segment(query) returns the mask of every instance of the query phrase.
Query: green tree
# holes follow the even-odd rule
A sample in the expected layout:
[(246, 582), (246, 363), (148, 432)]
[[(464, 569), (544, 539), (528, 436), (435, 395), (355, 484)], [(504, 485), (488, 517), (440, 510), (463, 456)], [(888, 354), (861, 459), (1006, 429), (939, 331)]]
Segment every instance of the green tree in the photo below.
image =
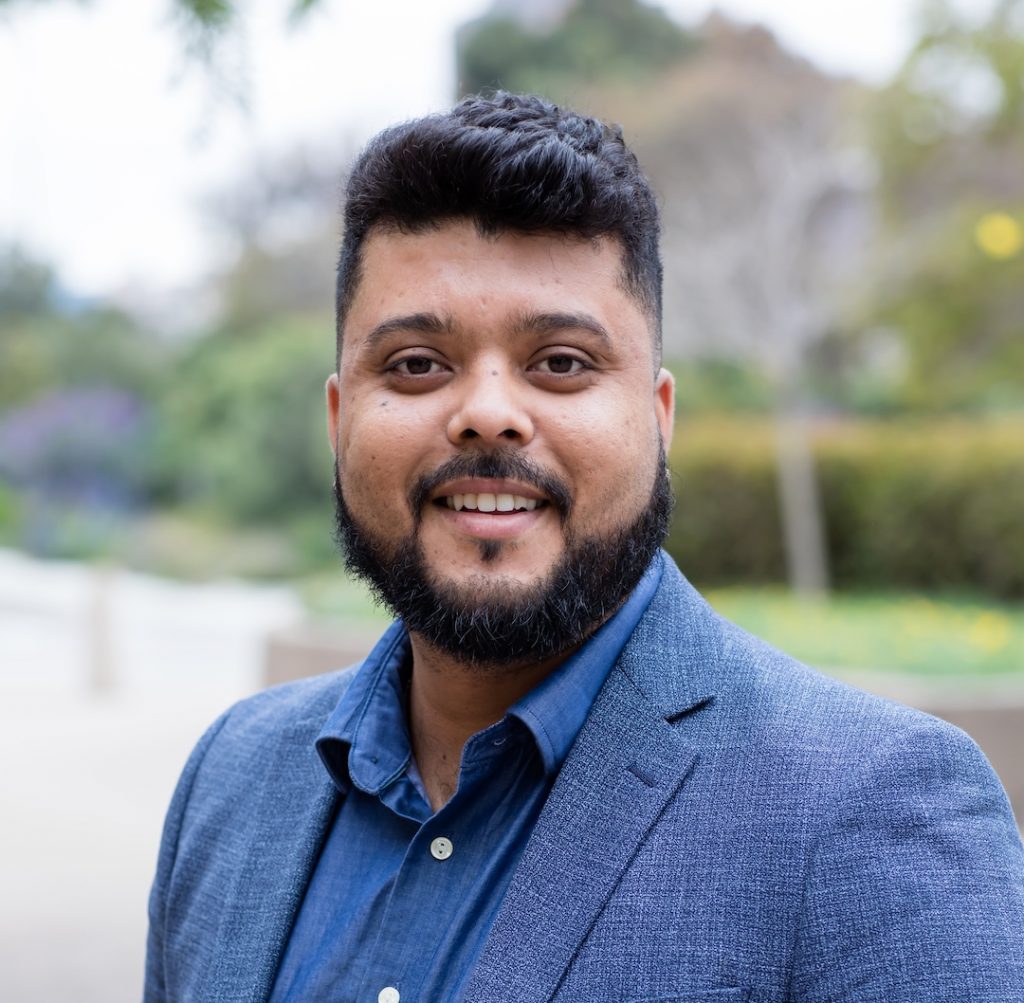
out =
[[(171, 0), (173, 7), (183, 19), (204, 30), (211, 31), (225, 30), (233, 25), (237, 17), (240, 4), (225, 0)], [(283, 5), (290, 18), (300, 18), (323, 0), (291, 0), (291, 4)], [(51, 2), (54, 0), (0, 0), (0, 8), (14, 9)], [(89, 0), (79, 0), (81, 4)]]
[(119, 387), (142, 399), (153, 400), (158, 393), (166, 362), (167, 347), (123, 312), (107, 305), (65, 303), (51, 268), (13, 247), (0, 253), (0, 412), (28, 402), (44, 393), (62, 389), (105, 386)]
[(174, 474), (176, 493), (181, 500), (210, 509), (230, 522), (275, 522), (323, 505), (329, 494), (331, 464), (323, 417), (323, 384), (333, 365), (333, 341), (330, 328), (319, 319), (293, 316), (241, 331), (214, 333), (194, 343), (180, 364), (165, 397), (161, 415), (162, 445)]
[(560, 100), (574, 95), (580, 87), (617, 81), (645, 81), (686, 57), (696, 46), (695, 38), (662, 11), (638, 0), (575, 0), (561, 20), (545, 29), (535, 30), (513, 17), (491, 14), (465, 26), (459, 33), (457, 48), (458, 89), (463, 94), (498, 88), (514, 91), (538, 92)]
[(874, 114), (874, 143), (880, 167), (882, 204), (888, 230), (877, 260), (877, 294), (865, 311), (863, 326), (888, 328), (905, 355), (904, 376), (892, 389), (901, 407), (934, 409), (953, 408), (1024, 407), (1024, 13), (1024, 0), (994, 0), (981, 18), (972, 19), (947, 0), (930, 0), (921, 10), (921, 36), (891, 85), (877, 97)]

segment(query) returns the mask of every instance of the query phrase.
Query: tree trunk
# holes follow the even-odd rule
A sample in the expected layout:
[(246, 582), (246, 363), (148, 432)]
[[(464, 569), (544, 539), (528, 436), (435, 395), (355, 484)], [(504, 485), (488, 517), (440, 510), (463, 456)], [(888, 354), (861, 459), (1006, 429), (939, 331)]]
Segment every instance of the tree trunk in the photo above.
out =
[(800, 409), (784, 404), (776, 416), (776, 458), (781, 520), (790, 586), (796, 593), (810, 597), (823, 595), (829, 588), (828, 560), (825, 539), (823, 512), (806, 417)]

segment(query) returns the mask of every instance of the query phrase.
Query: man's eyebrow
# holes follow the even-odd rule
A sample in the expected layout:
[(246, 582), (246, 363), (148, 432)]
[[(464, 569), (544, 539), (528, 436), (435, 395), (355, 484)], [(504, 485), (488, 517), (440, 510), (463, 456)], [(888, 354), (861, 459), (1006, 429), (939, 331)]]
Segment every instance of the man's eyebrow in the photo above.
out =
[[(609, 345), (613, 341), (608, 331), (597, 319), (586, 313), (551, 311), (522, 313), (515, 318), (512, 327), (513, 333), (520, 334), (531, 333), (542, 334), (574, 329), (590, 332)], [(455, 326), (451, 318), (443, 318), (431, 312), (420, 312), (413, 314), (389, 318), (374, 326), (368, 333), (364, 343), (366, 347), (372, 348), (389, 335), (398, 332), (416, 332), (433, 335), (450, 335), (455, 333)]]
[(366, 337), (365, 342), (366, 347), (373, 347), (385, 337), (396, 332), (417, 332), (427, 334), (452, 334), (453, 326), (450, 319), (443, 319), (435, 314), (427, 312), (418, 313), (390, 318), (378, 324), (370, 330)]
[(519, 315), (513, 329), (518, 333), (555, 333), (562, 330), (574, 329), (587, 331), (595, 335), (605, 342), (610, 344), (612, 339), (608, 331), (597, 319), (586, 313), (564, 312), (532, 312)]

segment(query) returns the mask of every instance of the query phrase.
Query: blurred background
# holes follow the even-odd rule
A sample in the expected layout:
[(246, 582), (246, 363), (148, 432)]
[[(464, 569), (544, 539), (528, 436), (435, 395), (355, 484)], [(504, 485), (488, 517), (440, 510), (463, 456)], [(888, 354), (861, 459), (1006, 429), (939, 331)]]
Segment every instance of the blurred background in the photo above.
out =
[(351, 662), (366, 650), (386, 618), (341, 571), (330, 535), (330, 460), (322, 412), (322, 384), (333, 363), (332, 285), (341, 179), (359, 145), (386, 123), (443, 108), (464, 93), (496, 87), (534, 91), (621, 123), (662, 200), (666, 275), (665, 354), (678, 380), (679, 422), (671, 459), (679, 499), (668, 550), (723, 613), (819, 668), (953, 719), (982, 742), (1022, 812), (1024, 805), (1024, 370), (1024, 0), (860, 0), (853, 2), (570, 0), (251, 0), (0, 0), (0, 699), (0, 997), (7, 1000), (127, 1001), (139, 997), (147, 893), (165, 804), (186, 754), (206, 723), (227, 703), (272, 681)]

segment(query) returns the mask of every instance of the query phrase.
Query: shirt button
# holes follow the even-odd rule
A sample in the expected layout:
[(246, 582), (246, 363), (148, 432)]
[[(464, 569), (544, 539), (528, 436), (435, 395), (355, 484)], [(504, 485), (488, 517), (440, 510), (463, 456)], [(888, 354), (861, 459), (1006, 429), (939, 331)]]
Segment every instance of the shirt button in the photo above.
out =
[(378, 994), (378, 1003), (399, 1003), (400, 999), (400, 994), (398, 990), (391, 986), (385, 986)]
[[(438, 860), (446, 860), (452, 855), (453, 849), (453, 844), (447, 837), (437, 837), (430, 843), (430, 851), (433, 857)], [(394, 1001), (389, 1000), (387, 1003), (397, 1003), (397, 995)]]

